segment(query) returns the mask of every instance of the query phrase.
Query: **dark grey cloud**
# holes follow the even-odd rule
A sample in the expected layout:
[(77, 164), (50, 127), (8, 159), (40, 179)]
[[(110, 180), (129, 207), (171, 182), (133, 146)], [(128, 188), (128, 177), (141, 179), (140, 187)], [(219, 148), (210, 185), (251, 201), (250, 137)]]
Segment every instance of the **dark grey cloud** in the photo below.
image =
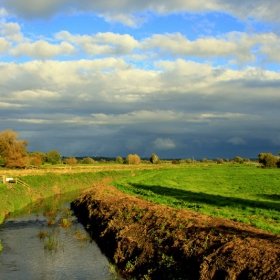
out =
[(239, 1), (221, 0), (213, 0), (205, 2), (204, 0), (190, 1), (181, 0), (175, 1), (160, 0), (147, 1), (149, 0), (139, 1), (135, 0), (109, 1), (105, 1), (90, 0), (86, 1), (64, 0), (43, 0), (39, 1), (33, 0), (1, 0), (0, 4), (9, 12), (28, 19), (41, 18), (49, 18), (61, 13), (71, 14), (77, 12), (92, 12), (103, 16), (109, 20), (113, 20), (120, 21), (126, 24), (131, 25), (140, 20), (132, 16), (130, 19), (129, 15), (150, 11), (161, 14), (192, 12), (209, 12), (216, 11), (231, 14), (244, 20), (251, 18), (255, 18), (269, 22), (279, 22), (279, 17), (280, 5), (277, 1), (271, 0), (266, 1), (256, 0)]
[[(105, 57), (97, 59), (60, 61), (54, 60), (36, 60), (23, 63), (0, 63), (0, 124), (1, 130), (10, 128), (18, 132), (21, 138), (27, 139), (30, 143), (29, 151), (40, 150), (46, 152), (52, 149), (56, 149), (66, 156), (100, 155), (105, 156), (123, 156), (129, 153), (137, 153), (144, 158), (155, 152), (161, 157), (170, 158), (202, 157), (213, 158), (220, 157), (231, 158), (237, 155), (245, 157), (256, 157), (259, 152), (268, 151), (278, 152), (280, 139), (279, 124), (279, 89), (280, 77), (278, 71), (270, 71), (256, 67), (244, 67), (237, 70), (231, 69), (227, 66), (214, 67), (209, 63), (202, 63), (181, 59), (173, 60), (157, 58), (149, 64), (149, 68), (141, 68), (136, 61), (128, 62), (123, 58)], [(129, 37), (129, 43), (135, 43), (133, 38)], [(245, 38), (250, 43), (255, 38)], [(106, 38), (115, 36), (107, 33)], [(272, 41), (279, 40), (272, 35)], [(258, 37), (255, 42), (260, 42)]]

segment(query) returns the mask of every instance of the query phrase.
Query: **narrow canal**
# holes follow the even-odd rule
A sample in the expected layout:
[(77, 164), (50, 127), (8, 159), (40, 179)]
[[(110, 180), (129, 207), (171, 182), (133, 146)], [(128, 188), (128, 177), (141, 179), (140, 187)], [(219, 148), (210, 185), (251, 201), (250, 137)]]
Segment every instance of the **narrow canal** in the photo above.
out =
[(100, 280), (107, 279), (122, 279), (114, 273), (114, 269), (109, 263), (105, 256), (101, 252), (96, 243), (92, 241), (82, 225), (78, 223), (77, 219), (72, 214), (70, 210), (70, 201), (77, 198), (77, 193), (65, 196), (57, 197), (42, 201), (8, 217), (0, 227), (0, 238), (2, 241), (3, 249), (0, 253), (0, 280), (58, 280), (62, 279), (89, 280), (96, 279)]

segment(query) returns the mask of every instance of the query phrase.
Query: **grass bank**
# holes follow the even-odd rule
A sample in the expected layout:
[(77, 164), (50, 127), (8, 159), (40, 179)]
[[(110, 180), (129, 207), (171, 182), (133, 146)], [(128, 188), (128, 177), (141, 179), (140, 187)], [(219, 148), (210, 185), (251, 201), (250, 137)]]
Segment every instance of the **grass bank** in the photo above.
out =
[[(70, 192), (83, 190), (92, 186), (105, 180), (112, 180), (124, 175), (130, 174), (130, 171), (116, 171), (94, 172), (73, 172), (69, 169), (67, 173), (54, 173), (48, 172), (44, 174), (29, 175), (25, 175), (14, 176), (15, 177), (25, 182), (28, 186), (24, 186), (19, 184), (0, 184), (0, 224), (4, 222), (5, 216), (12, 212), (19, 210), (22, 208), (35, 201)], [(12, 174), (8, 176), (13, 176)]]

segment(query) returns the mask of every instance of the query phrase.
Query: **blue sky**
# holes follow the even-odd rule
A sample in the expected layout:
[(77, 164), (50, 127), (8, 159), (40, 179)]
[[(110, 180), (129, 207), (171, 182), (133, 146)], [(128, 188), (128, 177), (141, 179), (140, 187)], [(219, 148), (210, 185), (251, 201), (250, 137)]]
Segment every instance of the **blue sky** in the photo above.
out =
[(28, 151), (39, 150), (45, 152), (55, 149), (65, 156), (123, 156), (136, 153), (143, 157), (149, 157), (153, 152), (162, 158), (232, 158), (238, 155), (244, 157), (256, 157), (261, 152), (270, 152), (277, 154), (280, 149), (279, 109), (280, 105), (280, 76), (279, 72), (280, 52), (280, 3), (270, 0), (225, 1), (219, 0), (199, 1), (167, 0), (135, 1), (96, 1), (52, 0), (46, 1), (24, 0), (0, 0), (0, 130), (13, 129), (20, 137), (29, 141)]

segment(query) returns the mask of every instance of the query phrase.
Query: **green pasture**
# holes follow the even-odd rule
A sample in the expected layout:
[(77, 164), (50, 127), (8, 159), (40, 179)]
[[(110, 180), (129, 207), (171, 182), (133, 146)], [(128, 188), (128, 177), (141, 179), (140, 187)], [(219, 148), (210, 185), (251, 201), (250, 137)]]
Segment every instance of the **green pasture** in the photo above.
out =
[(172, 168), (166, 169), (140, 170), (131, 176), (118, 179), (113, 181), (113, 185), (122, 191), (145, 199), (160, 204), (171, 206), (177, 208), (194, 210), (208, 215), (226, 218), (246, 223), (276, 234), (280, 234), (280, 169), (264, 169), (253, 166), (248, 166), (244, 164), (202, 165), (185, 164)]

